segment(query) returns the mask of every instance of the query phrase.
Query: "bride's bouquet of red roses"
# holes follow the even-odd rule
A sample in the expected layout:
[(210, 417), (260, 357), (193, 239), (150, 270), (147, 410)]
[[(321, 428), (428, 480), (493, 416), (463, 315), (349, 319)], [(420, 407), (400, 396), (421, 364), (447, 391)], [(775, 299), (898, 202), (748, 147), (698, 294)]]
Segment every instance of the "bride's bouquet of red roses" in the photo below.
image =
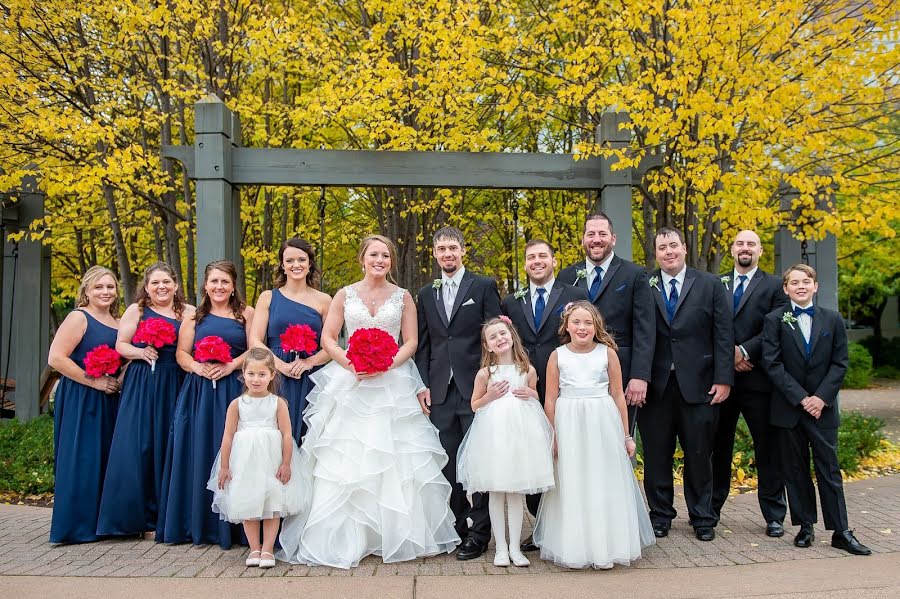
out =
[[(143, 319), (138, 325), (136, 331), (132, 339), (132, 343), (144, 343), (158, 349), (168, 344), (172, 344), (176, 342), (177, 338), (176, 330), (173, 324), (162, 318), (154, 318)], [(155, 372), (155, 368), (156, 360), (151, 360), (151, 372)]]
[[(221, 337), (217, 336), (206, 336), (195, 343), (194, 354), (194, 359), (202, 363), (208, 362), (229, 363), (232, 361), (230, 345)], [(212, 387), (216, 390), (216, 381), (212, 379)]]
[(394, 358), (400, 350), (392, 335), (381, 329), (375, 328), (362, 328), (356, 330), (349, 339), (346, 357), (353, 366), (357, 373), (375, 373), (386, 372), (391, 366)]

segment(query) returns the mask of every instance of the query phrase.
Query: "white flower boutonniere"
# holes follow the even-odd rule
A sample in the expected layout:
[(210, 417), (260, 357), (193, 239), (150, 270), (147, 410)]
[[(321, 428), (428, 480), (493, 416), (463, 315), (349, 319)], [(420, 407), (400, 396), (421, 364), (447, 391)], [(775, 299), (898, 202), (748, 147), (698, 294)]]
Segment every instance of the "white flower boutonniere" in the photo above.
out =
[(730, 282), (731, 284), (731, 280), (730, 276), (726, 275), (720, 278), (720, 280), (726, 288), (727, 290), (729, 287)]
[(653, 277), (650, 277), (648, 282), (651, 287), (657, 287), (659, 281), (659, 277), (655, 276), (651, 276)]
[(795, 330), (794, 325), (797, 321), (797, 319), (792, 312), (785, 312), (782, 317), (782, 322), (788, 324), (792, 330)]
[(441, 289), (443, 284), (443, 280), (439, 278), (438, 279), (434, 279), (432, 285), (433, 289), (437, 290)]
[(578, 281), (582, 279), (586, 279), (588, 273), (587, 269), (578, 269), (576, 272), (576, 276), (575, 283), (577, 284)]
[(527, 292), (525, 288), (521, 288), (514, 293), (514, 298), (518, 300), (520, 300), (524, 298)]

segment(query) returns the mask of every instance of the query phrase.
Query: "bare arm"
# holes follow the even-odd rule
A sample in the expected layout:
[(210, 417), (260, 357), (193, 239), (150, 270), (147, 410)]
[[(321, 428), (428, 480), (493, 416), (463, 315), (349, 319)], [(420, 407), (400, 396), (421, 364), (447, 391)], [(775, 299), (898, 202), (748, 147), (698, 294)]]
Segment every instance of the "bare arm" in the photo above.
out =
[(408, 291), (403, 293), (403, 307), (401, 319), (401, 335), (403, 343), (398, 352), (394, 358), (391, 368), (395, 368), (408, 360), (414, 356), (418, 345), (418, 327), (416, 307), (409, 292)]
[(74, 381), (107, 393), (115, 393), (119, 387), (118, 381), (112, 377), (88, 377), (84, 370), (69, 357), (81, 341), (87, 329), (87, 317), (79, 310), (74, 310), (66, 317), (55, 335), (50, 347), (48, 357), (48, 364), (64, 376)]
[(555, 405), (559, 395), (559, 379), (558, 354), (555, 349), (551, 354), (548, 363), (546, 373), (545, 394), (544, 409), (548, 419), (555, 429)]
[(344, 306), (346, 294), (343, 288), (336, 293), (326, 316), (323, 326), (321, 338), (321, 344), (323, 348), (331, 358), (347, 370), (356, 373), (346, 356), (346, 351), (338, 345), (337, 340), (344, 323)]
[(176, 360), (183, 370), (187, 372), (191, 372), (208, 378), (208, 369), (207, 365), (194, 360), (193, 355), (193, 347), (195, 336), (196, 321), (193, 318), (183, 321), (179, 329), (178, 342), (176, 352)]
[(231, 479), (230, 462), (230, 454), (233, 442), (233, 438), (237, 428), (239, 416), (238, 403), (239, 399), (234, 399), (229, 405), (226, 415), (225, 427), (220, 452), (220, 464), (218, 480), (219, 488), (224, 489), (227, 481)]
[[(261, 293), (259, 297), (255, 308), (253, 322), (248, 335), (248, 347), (269, 348), (266, 344), (266, 340), (269, 318), (269, 313), (272, 295), (272, 290), (266, 290)], [(276, 368), (282, 375), (295, 378), (291, 372), (291, 363), (284, 362), (276, 354), (274, 357)]]
[(484, 368), (477, 373), (474, 381), (471, 404), (473, 412), (477, 410), (505, 394), (509, 386), (507, 381), (496, 381), (490, 382), (488, 370)]
[(139, 348), (132, 345), (131, 341), (135, 334), (140, 318), (140, 311), (137, 304), (132, 304), (126, 310), (121, 319), (116, 344), (116, 349), (120, 355), (129, 360), (143, 360), (149, 363), (158, 358), (158, 353), (155, 347), (149, 346), (143, 348)]
[[(247, 350), (227, 363), (210, 363), (206, 365), (208, 368), (206, 376), (214, 381), (226, 377), (235, 371), (241, 369), (250, 346), (248, 341), (248, 350)], [(246, 306), (242, 314), (245, 324), (245, 335), (249, 335), (254, 318), (254, 310), (251, 306)]]
[(279, 397), (276, 416), (279, 430), (282, 436), (282, 461), (276, 473), (276, 478), (284, 484), (289, 483), (291, 476), (291, 463), (293, 452), (293, 443), (292, 430), (287, 403), (284, 399)]

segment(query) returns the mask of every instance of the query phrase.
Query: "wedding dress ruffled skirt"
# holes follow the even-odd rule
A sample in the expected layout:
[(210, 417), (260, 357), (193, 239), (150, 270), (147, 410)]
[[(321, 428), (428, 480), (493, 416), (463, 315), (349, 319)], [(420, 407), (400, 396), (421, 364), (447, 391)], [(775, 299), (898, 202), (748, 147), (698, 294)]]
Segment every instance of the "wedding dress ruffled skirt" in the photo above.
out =
[(365, 555), (380, 555), (385, 563), (404, 561), (451, 551), (461, 542), (454, 528), (455, 519), (449, 507), (450, 485), (441, 473), (448, 459), (433, 425), (422, 412), (415, 393), (424, 386), (412, 360), (377, 377), (358, 381), (350, 372), (333, 362), (311, 376), (316, 387), (310, 392), (304, 417), (308, 430), (300, 448), (300, 473), (309, 490), (308, 504), (296, 515), (285, 518), (280, 536), (281, 549), (277, 558), (288, 562), (344, 568), (356, 567)]

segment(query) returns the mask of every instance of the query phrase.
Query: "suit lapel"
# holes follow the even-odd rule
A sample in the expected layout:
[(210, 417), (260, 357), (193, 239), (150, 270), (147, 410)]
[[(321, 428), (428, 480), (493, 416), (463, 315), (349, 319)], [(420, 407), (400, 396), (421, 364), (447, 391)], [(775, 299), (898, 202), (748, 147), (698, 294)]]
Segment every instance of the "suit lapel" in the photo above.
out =
[(520, 299), (516, 300), (516, 303), (521, 307), (526, 322), (533, 332), (537, 332), (534, 322), (533, 311), (530, 294), (530, 287), (528, 287), (524, 296)]
[(822, 333), (824, 322), (824, 314), (817, 309), (816, 314), (812, 318), (810, 337), (810, 349), (807, 358), (808, 360), (812, 355), (817, 342)]
[(546, 303), (538, 331), (540, 330), (548, 320), (551, 313), (562, 293), (562, 283), (556, 281)]
[(689, 268), (685, 274), (685, 279), (682, 286), (682, 291), (678, 298), (673, 317), (677, 316), (678, 311), (686, 298), (693, 284), (695, 276)]
[(441, 320), (446, 327), (450, 326), (449, 325), (449, 321), (446, 314), (446, 311), (443, 299), (443, 292), (442, 288), (437, 288), (439, 289), (434, 289), (434, 300), (437, 311)]
[[(788, 326), (791, 330), (791, 334), (802, 356), (806, 356), (806, 346), (804, 338), (798, 322), (795, 322), (791, 324), (784, 323), (783, 326)], [(792, 313), (792, 308), (788, 307), (783, 313)]]
[(467, 269), (459, 286), (450, 317), (448, 321), (452, 321), (464, 301), (465, 296), (473, 282), (474, 278)]
[[(765, 275), (762, 271), (758, 270), (757, 271), (756, 275), (750, 280), (745, 289), (738, 306), (734, 312), (735, 316), (738, 314), (747, 302), (749, 297), (751, 294), (761, 282)], [(733, 293), (733, 286), (732, 291)]]
[(603, 295), (604, 291), (608, 288), (614, 275), (621, 265), (622, 261), (618, 256), (614, 256), (610, 264), (608, 271), (604, 273), (598, 293), (597, 298)]
[(655, 298), (657, 306), (661, 315), (666, 323), (669, 324), (668, 315), (665, 304), (665, 301), (662, 290), (660, 286), (662, 284), (661, 271), (657, 271), (650, 278), (656, 277), (658, 281), (657, 285), (651, 286), (656, 293), (653, 294)]

